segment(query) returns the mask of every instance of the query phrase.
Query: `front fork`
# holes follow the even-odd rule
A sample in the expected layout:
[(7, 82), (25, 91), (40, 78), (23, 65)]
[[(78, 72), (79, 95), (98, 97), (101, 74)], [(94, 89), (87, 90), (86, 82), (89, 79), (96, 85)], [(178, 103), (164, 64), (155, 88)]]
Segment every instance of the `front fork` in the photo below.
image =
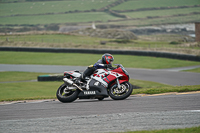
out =
[(121, 87), (121, 86), (119, 82), (118, 77), (116, 80), (118, 87), (119, 90)]

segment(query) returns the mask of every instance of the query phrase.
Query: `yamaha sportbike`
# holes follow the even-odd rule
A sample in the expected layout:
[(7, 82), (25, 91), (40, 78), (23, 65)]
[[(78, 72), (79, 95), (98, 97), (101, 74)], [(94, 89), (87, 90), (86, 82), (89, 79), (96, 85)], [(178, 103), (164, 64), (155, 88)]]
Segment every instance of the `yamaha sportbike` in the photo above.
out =
[(97, 69), (90, 77), (86, 77), (86, 81), (85, 82), (81, 82), (77, 85), (75, 82), (81, 75), (82, 74), (78, 71), (65, 71), (63, 81), (65, 82), (58, 89), (56, 94), (57, 98), (59, 101), (64, 103), (68, 102), (72, 102), (76, 100), (77, 98), (82, 99), (95, 99), (102, 100), (110, 96), (112, 99), (117, 100), (121, 100), (125, 99), (131, 95), (133, 88), (133, 87), (129, 82), (129, 74), (121, 64), (116, 64), (117, 68), (107, 69)]

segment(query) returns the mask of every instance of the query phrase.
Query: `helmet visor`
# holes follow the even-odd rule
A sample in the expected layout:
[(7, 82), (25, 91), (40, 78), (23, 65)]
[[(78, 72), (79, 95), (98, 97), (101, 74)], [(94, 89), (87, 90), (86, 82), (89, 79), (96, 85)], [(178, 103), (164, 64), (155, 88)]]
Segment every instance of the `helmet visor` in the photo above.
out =
[(108, 57), (107, 60), (108, 64), (112, 64), (114, 60), (113, 59), (112, 57)]

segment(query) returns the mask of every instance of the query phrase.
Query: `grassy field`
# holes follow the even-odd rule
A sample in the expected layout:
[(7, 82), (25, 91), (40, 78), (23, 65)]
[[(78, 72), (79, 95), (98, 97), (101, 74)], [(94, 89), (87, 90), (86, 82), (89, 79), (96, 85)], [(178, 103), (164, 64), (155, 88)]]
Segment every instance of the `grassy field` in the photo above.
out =
[(18, 42), (24, 42), (43, 43), (63, 43), (68, 44), (70, 43), (80, 45), (99, 45), (100, 43), (100, 41), (106, 41), (106, 45), (104, 45), (104, 47), (108, 46), (112, 46), (119, 47), (121, 48), (125, 46), (134, 47), (134, 45), (141, 45), (139, 46), (151, 44), (163, 45), (174, 48), (174, 45), (170, 45), (170, 42), (173, 41), (178, 41), (185, 37), (186, 36), (178, 35), (165, 35), (163, 38), (163, 35), (142, 36), (140, 36), (138, 40), (129, 40), (128, 42), (124, 43), (118, 43), (116, 42), (121, 40), (110, 39), (100, 38), (91, 37), (87, 36), (76, 35), (78, 36), (73, 35), (59, 34), (36, 34), (28, 35), (24, 34), (26, 35), (0, 35), (0, 41), (4, 42), (5, 41), (8, 39), (11, 43)]
[[(57, 24), (74, 23), (78, 24), (79, 22), (83, 23), (84, 21), (85, 25), (92, 25), (90, 24), (94, 21), (101, 21), (101, 23), (96, 22), (97, 26), (99, 24), (114, 24), (127, 25), (142, 26), (156, 24), (177, 23), (182, 23), (195, 22), (200, 20), (199, 14), (194, 14), (194, 15), (174, 17), (166, 18), (160, 18), (148, 19), (144, 21), (142, 20), (124, 20), (115, 16), (113, 16), (105, 12), (90, 12), (88, 13), (79, 13), (63, 14), (47, 15), (27, 16), (18, 16), (6, 17), (2, 17), (0, 21), (0, 24), (6, 25), (7, 24), (18, 25), (27, 24), (31, 25), (32, 24), (36, 25), (38, 24), (42, 25), (47, 24), (53, 24), (51, 23)], [(179, 13), (173, 12), (178, 10), (179, 9), (174, 10), (170, 10), (152, 11), (135, 12), (127, 13), (122, 13), (131, 17), (132, 18), (145, 18), (148, 16), (156, 16), (160, 15), (162, 17), (162, 16), (171, 15), (175, 15)], [(199, 9), (200, 8), (194, 8), (189, 10), (185, 9), (186, 10), (182, 9), (183, 11), (184, 12), (180, 14), (186, 13), (186, 14), (190, 13)], [(112, 22), (108, 22), (108, 20), (122, 20), (120, 21)], [(168, 13), (170, 14), (165, 14)]]
[[(138, 36), (138, 40), (128, 40), (130, 41), (124, 40), (109, 39), (103, 38), (98, 38), (86, 36), (65, 34), (58, 34), (54, 33), (50, 34), (38, 34), (33, 32), (32, 34), (14, 35), (0, 35), (0, 46), (5, 47), (48, 47), (65, 48), (69, 48), (102, 49), (114, 49), (135, 50), (141, 50), (156, 51), (173, 52), (187, 54), (200, 55), (200, 48), (198, 43), (189, 43), (183, 42), (185, 37), (186, 38), (190, 38), (190, 37), (183, 35), (176, 35), (172, 34), (166, 35), (158, 35)], [(99, 45), (102, 41), (106, 42), (106, 45)], [(177, 44), (171, 44), (171, 42), (177, 42)]]
[(197, 0), (189, 0), (191, 1), (185, 0), (166, 0), (168, 1), (164, 0), (143, 0), (137, 1), (133, 0), (135, 1), (128, 1), (119, 5), (110, 9), (115, 10), (125, 10), (134, 9), (145, 8), (160, 7), (181, 6), (198, 5), (200, 4), (200, 2)]
[(173, 9), (169, 10), (169, 9), (164, 10), (160, 10), (159, 12), (156, 10), (151, 11), (135, 12), (130, 12), (122, 13), (120, 14), (124, 14), (132, 18), (145, 18), (151, 16), (151, 17), (154, 16), (170, 16), (180, 14), (188, 14), (194, 12), (200, 12), (200, 7), (196, 7), (198, 8), (191, 8), (177, 9)]
[(112, 2), (117, 1), (115, 0), (100, 0), (102, 1), (96, 0), (83, 0), (85, 1), (79, 0), (71, 0), (69, 1), (49, 1), (33, 2), (29, 2), (11, 3), (1, 3), (0, 6), (0, 16), (6, 16), (18, 14), (36, 14), (53, 13), (57, 13), (62, 12), (73, 11), (77, 10), (82, 11), (94, 9), (99, 9), (106, 6)]
[(171, 24), (178, 24), (189, 23), (196, 22), (200, 21), (200, 19), (199, 14), (195, 15), (184, 16), (174, 17), (170, 17), (156, 18), (152, 19), (138, 20), (133, 20), (117, 21), (113, 21), (106, 24), (119, 25), (140, 26), (158, 25)]
[[(94, 64), (97, 60), (101, 58), (101, 54), (88, 54), (68, 53), (44, 53), (24, 52), (0, 52), (0, 63), (3, 64), (33, 64), (54, 65), (68, 65), (83, 66), (87, 66), (91, 64)], [(146, 68), (153, 69), (170, 68), (188, 66), (199, 65), (200, 63), (200, 62), (188, 61), (178, 60), (174, 59), (160, 58), (141, 56), (137, 56), (121, 55), (114, 55), (115, 59), (114, 63), (118, 64), (122, 64), (126, 67), (139, 68)]]
[(36, 24), (47, 24), (58, 23), (56, 24), (63, 23), (71, 23), (86, 22), (99, 21), (106, 22), (111, 19), (114, 20), (119, 18), (116, 17), (111, 15), (104, 12), (92, 12), (88, 13), (78, 13), (64, 14), (50, 15), (46, 15), (28, 16), (21, 16), (5, 17), (1, 18), (0, 23), (1, 24)]
[[(95, 0), (75, 0), (73, 1), (56, 1), (34, 2), (28, 2), (20, 1), (22, 2), (5, 3), (5, 1), (1, 2), (0, 7), (0, 15), (1, 16), (0, 24), (6, 25), (10, 24), (14, 25), (18, 25), (31, 24), (38, 25), (53, 24), (51, 23), (58, 24), (75, 23), (77, 24), (85, 22), (85, 25), (89, 25), (94, 21), (103, 21), (100, 23), (105, 25), (109, 24), (113, 24), (108, 20), (117, 20), (115, 19), (123, 20), (123, 23), (116, 22), (116, 24), (131, 25), (139, 26), (146, 25), (158, 24), (175, 23), (182, 23), (195, 22), (200, 20), (199, 15), (194, 15), (178, 17), (171, 17), (169, 20), (168, 18), (163, 20), (153, 19), (143, 22), (143, 20), (137, 20), (136, 22), (131, 20), (131, 24), (130, 22), (119, 17), (113, 16), (106, 11), (108, 10), (104, 10), (100, 12), (96, 12), (97, 10), (105, 7), (112, 4), (118, 0), (103, 0), (99, 1)], [(114, 4), (116, 5), (109, 9), (114, 10), (125, 10), (145, 8), (173, 7), (186, 6), (190, 6), (199, 5), (200, 3), (198, 0), (167, 0), (169, 1), (161, 0), (142, 0), (140, 1), (128, 1), (118, 4)], [(163, 17), (167, 15), (187, 14), (193, 12), (198, 12), (199, 7), (189, 8), (190, 7), (183, 9), (174, 9), (162, 10), (162, 9), (154, 11), (142, 11), (127, 13), (123, 13), (133, 18), (144, 18), (148, 16), (159, 16)], [(90, 11), (91, 12), (79, 13), (69, 13), (69, 11)], [(29, 15), (27, 16), (19, 16), (21, 15)], [(54, 12), (54, 15), (50, 14)], [(68, 14), (62, 14), (66, 12)], [(34, 15), (39, 13), (40, 15)], [(42, 16), (41, 14), (46, 14)], [(181, 17), (186, 17), (184, 19)]]
[(10, 42), (25, 42), (42, 43), (69, 43), (78, 45), (82, 44), (81, 45), (87, 44), (88, 45), (95, 45), (99, 44), (100, 40), (107, 41), (110, 39), (92, 38), (94, 37), (84, 36), (67, 35), (63, 34), (51, 34), (47, 35), (34, 34), (30, 35), (14, 35), (0, 36), (0, 40), (3, 41), (5, 41), (8, 37)]
[[(116, 41), (124, 41), (122, 40), (108, 39), (102, 38), (98, 38), (86, 36), (77, 36), (73, 35), (57, 34), (42, 35), (40, 34), (36, 35), (32, 34), (34, 35), (0, 35), (0, 46), (9, 46), (9, 44), (13, 46), (15, 46), (18, 44), (22, 46), (28, 43), (27, 46), (33, 46), (37, 44), (38, 43), (42, 45), (44, 45), (44, 43), (46, 43), (45, 47), (67, 47), (73, 44), (75, 48), (77, 44), (79, 46), (83, 45), (85, 47), (93, 47), (91, 46), (100, 47), (100, 43), (101, 41), (105, 41), (107, 45), (103, 45), (102, 47), (106, 48), (107, 46), (119, 49), (127, 47), (149, 47), (149, 44), (153, 46), (153, 45), (157, 45), (157, 47), (165, 47), (174, 48), (177, 46), (169, 44), (172, 41), (177, 41), (181, 40), (184, 36), (178, 35), (165, 35), (165, 37), (157, 35), (158, 36), (146, 36), (142, 37), (142, 36), (137, 40), (131, 40), (126, 43), (119, 43)], [(150, 40), (146, 38), (151, 38), (151, 40)], [(8, 42), (4, 41), (8, 40)], [(50, 44), (54, 44), (54, 46), (52, 45)], [(45, 46), (40, 46), (43, 47)]]
[[(73, 11), (77, 10), (82, 11), (94, 9), (99, 9), (108, 5), (118, 0), (103, 0), (99, 1), (95, 0), (83, 0), (85, 1), (79, 0), (75, 0), (73, 1), (59, 1), (31, 2), (10, 3), (1, 3), (0, 6), (0, 16), (5, 16), (19, 14), (35, 14), (52, 13), (56, 13), (69, 11)], [(191, 1), (185, 0), (167, 0), (169, 1), (161, 0), (150, 0), (152, 1), (147, 0), (143, 0), (141, 1), (128, 1), (121, 4), (110, 9), (115, 10), (122, 10), (137, 9), (142, 8), (159, 7), (178, 6), (180, 6), (199, 5), (200, 3), (198, 0), (189, 0)]]
[[(12, 42), (10, 43), (17, 42), (21, 42), (46, 43), (71, 43), (81, 45), (87, 44), (88, 45), (99, 45), (100, 43), (100, 41), (106, 41), (106, 45), (104, 46), (115, 46), (119, 47), (130, 46), (138, 45), (137, 44), (141, 46), (144, 45), (152, 44), (163, 45), (169, 45), (169, 47), (175, 48), (174, 45), (170, 45), (170, 42), (175, 41), (180, 41), (185, 37), (189, 37), (184, 35), (171, 34), (167, 34), (163, 36), (162, 34), (152, 35), (147, 35), (139, 36), (137, 40), (125, 40), (124, 41), (128, 41), (123, 43), (123, 41), (123, 40), (109, 39), (103, 38), (98, 38), (86, 36), (77, 35), (67, 34), (54, 34), (56, 33), (48, 34), (34, 34), (34, 32), (32, 32), (32, 34), (12, 35), (0, 35), (0, 42), (3, 42), (7, 40), (8, 38), (8, 42), (6, 43)], [(117, 43), (121, 41), (122, 41), (122, 43)], [(179, 43), (183, 43), (185, 42), (181, 42)]]

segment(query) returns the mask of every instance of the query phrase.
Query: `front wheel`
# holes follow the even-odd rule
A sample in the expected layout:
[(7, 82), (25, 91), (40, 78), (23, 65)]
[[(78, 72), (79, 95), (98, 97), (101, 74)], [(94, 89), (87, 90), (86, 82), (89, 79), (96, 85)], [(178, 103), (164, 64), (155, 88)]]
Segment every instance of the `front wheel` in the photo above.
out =
[(70, 87), (70, 86), (66, 84), (62, 84), (58, 89), (56, 94), (57, 98), (59, 101), (64, 103), (71, 102), (75, 101), (78, 97), (79, 91), (78, 89), (70, 90), (67, 88)]
[(112, 86), (111, 87), (109, 90), (109, 94), (112, 99), (117, 100), (121, 100), (125, 99), (131, 95), (133, 88), (133, 87), (129, 82), (125, 82), (120, 84), (121, 87), (119, 89), (118, 86), (116, 84)]

